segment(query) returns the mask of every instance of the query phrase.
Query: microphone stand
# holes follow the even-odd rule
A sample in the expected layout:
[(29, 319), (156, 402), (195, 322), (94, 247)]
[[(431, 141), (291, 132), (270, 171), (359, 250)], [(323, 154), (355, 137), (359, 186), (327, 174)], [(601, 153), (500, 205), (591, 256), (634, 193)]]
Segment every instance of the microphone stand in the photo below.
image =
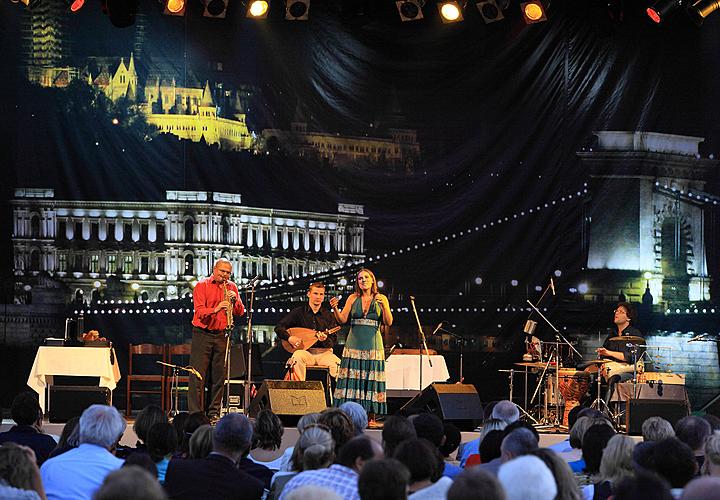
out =
[(419, 391), (422, 392), (424, 388), (423, 385), (423, 356), (422, 352), (423, 346), (427, 355), (430, 367), (432, 368), (432, 362), (427, 348), (425, 335), (421, 325), (415, 304), (415, 297), (411, 295), (410, 300), (411, 304), (417, 324), (420, 338), (421, 342), (420, 354), (419, 358), (420, 362), (419, 371)]
[(459, 341), (460, 345), (460, 350), (459, 371), (459, 383), (463, 383), (464, 378), (463, 375), (463, 346), (465, 341), (464, 337), (441, 327), (436, 330), (441, 331), (446, 333), (450, 335)]
[(157, 364), (167, 367), (172, 368), (173, 372), (172, 376), (171, 391), (173, 393), (173, 397), (171, 400), (171, 408), (168, 413), (172, 418), (179, 413), (179, 406), (178, 402), (179, 396), (179, 371), (185, 371), (192, 375), (199, 376), (199, 374), (194, 367), (190, 366), (184, 367), (177, 365), (160, 361), (156, 361)]
[[(250, 284), (250, 296), (248, 310), (247, 332), (248, 344), (248, 351), (246, 369), (246, 381), (244, 389), (243, 412), (247, 417), (248, 414), (249, 402), (251, 391), (252, 364), (253, 338), (252, 322), (253, 316), (254, 301), (257, 279), (253, 279)], [(229, 384), (228, 386), (228, 393), (229, 391)]]

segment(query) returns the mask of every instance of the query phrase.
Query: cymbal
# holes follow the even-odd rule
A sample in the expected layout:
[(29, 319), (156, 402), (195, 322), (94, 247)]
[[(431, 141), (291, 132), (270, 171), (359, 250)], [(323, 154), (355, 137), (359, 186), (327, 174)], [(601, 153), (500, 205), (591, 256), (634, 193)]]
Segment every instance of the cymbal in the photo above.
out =
[[(531, 368), (535, 368), (544, 369), (546, 365), (546, 363), (540, 362), (516, 362), (515, 365), (520, 366)], [(555, 363), (548, 365), (548, 369), (553, 370), (556, 368)]]
[(591, 360), (584, 362), (587, 364), (603, 364), (611, 362), (613, 360), (601, 359), (593, 359), (595, 360)]
[(643, 337), (628, 335), (624, 336), (618, 336), (612, 337), (608, 340), (613, 341), (619, 341), (636, 342), (640, 342), (645, 340)]

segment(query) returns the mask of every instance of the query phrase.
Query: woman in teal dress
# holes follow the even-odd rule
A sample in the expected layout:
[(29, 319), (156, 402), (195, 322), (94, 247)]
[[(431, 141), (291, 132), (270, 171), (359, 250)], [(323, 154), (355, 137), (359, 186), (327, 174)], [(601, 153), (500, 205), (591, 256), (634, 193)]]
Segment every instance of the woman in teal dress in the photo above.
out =
[(358, 272), (355, 287), (355, 291), (347, 300), (342, 310), (338, 309), (338, 299), (334, 297), (329, 300), (336, 319), (341, 325), (350, 322), (350, 329), (345, 345), (337, 379), (334, 401), (336, 407), (347, 401), (354, 401), (363, 406), (371, 419), (377, 414), (383, 415), (387, 413), (385, 379), (385, 354), (380, 328), (383, 324), (389, 326), (393, 323), (393, 316), (386, 296), (378, 292), (377, 282), (373, 273), (367, 269), (362, 269)]

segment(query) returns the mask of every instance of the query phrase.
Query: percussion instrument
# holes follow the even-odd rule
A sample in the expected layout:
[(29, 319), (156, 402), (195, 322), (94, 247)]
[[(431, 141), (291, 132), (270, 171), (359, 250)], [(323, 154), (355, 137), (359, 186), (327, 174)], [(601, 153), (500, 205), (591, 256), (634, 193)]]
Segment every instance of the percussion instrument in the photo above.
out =
[(643, 337), (628, 335), (626, 336), (618, 336), (612, 337), (607, 340), (614, 341), (623, 341), (631, 343), (639, 343), (644, 345), (645, 344), (645, 340)]
[(564, 401), (564, 410), (563, 414), (562, 425), (568, 426), (568, 417), (571, 410), (580, 404), (580, 401), (587, 392), (590, 385), (590, 374), (585, 371), (577, 370), (570, 368), (561, 368), (558, 373), (559, 381), (559, 391)]

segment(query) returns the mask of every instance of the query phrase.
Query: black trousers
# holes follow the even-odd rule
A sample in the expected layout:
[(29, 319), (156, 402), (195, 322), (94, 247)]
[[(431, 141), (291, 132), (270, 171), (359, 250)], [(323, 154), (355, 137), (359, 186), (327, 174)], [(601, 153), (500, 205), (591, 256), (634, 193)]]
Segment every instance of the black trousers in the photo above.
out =
[[(189, 412), (207, 411), (208, 416), (213, 417), (219, 416), (222, 400), (225, 375), (225, 363), (226, 347), (228, 339), (224, 333), (212, 333), (193, 326), (190, 361), (190, 365), (198, 371), (202, 377), (202, 381), (198, 380), (194, 375), (190, 375), (189, 381), (188, 404)], [(203, 406), (203, 393), (208, 380), (210, 384), (209, 399)], [(208, 368), (210, 368), (210, 377), (208, 377)]]

